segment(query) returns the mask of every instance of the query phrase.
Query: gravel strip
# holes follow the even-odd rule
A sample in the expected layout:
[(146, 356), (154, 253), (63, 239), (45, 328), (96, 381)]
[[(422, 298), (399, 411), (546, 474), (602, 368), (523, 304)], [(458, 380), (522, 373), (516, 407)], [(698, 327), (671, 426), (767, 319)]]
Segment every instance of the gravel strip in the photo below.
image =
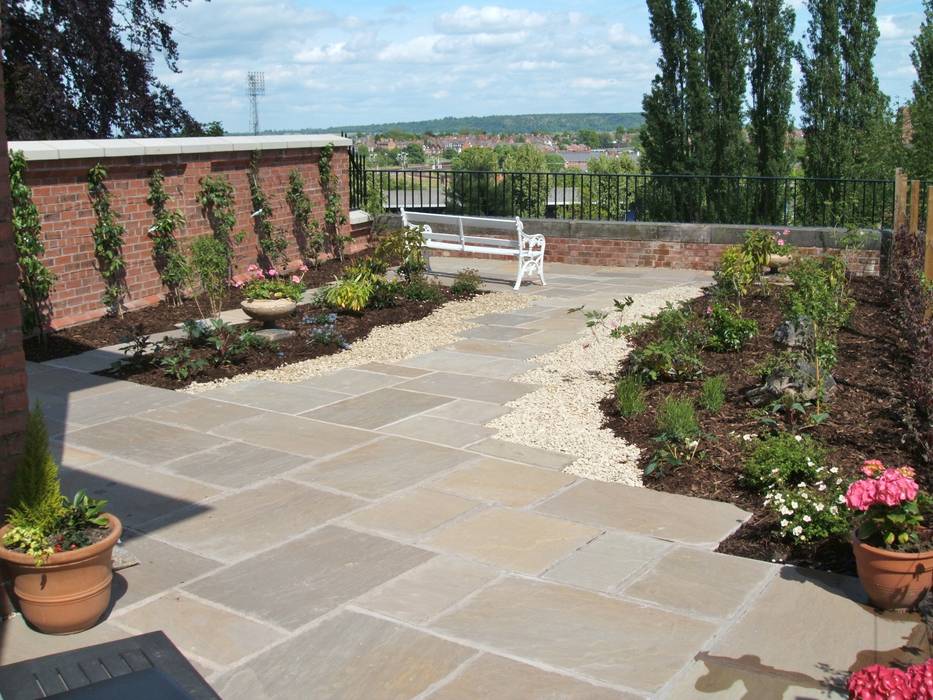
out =
[(469, 300), (448, 302), (423, 319), (406, 323), (375, 328), (364, 339), (356, 341), (348, 350), (272, 369), (238, 375), (234, 377), (210, 382), (191, 384), (182, 391), (196, 394), (228, 384), (256, 380), (292, 383), (345, 368), (357, 366), (373, 362), (390, 363), (410, 358), (458, 341), (462, 332), (478, 325), (468, 319), (491, 313), (512, 311), (524, 308), (538, 300), (534, 295), (511, 293), (491, 293), (477, 296)]
[(580, 316), (581, 336), (550, 353), (531, 359), (539, 366), (511, 380), (541, 385), (539, 389), (509, 404), (511, 411), (486, 425), (498, 431), (496, 438), (579, 457), (564, 470), (584, 478), (641, 486), (641, 473), (638, 467), (639, 448), (619, 438), (610, 430), (602, 428), (603, 416), (598, 404), (612, 389), (619, 363), (630, 353), (631, 345), (625, 340), (608, 337), (612, 326), (631, 323), (656, 312), (668, 302), (676, 302), (700, 296), (702, 289), (698, 286), (682, 285), (634, 296), (634, 303), (621, 314), (612, 310), (605, 324), (586, 330), (584, 317)]

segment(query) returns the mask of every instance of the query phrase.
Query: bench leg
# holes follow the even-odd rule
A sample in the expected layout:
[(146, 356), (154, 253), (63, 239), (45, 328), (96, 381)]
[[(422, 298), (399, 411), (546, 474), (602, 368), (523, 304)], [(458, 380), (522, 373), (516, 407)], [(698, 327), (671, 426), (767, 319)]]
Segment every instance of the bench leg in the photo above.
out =
[(538, 266), (538, 275), (542, 286), (546, 286), (545, 277), (543, 271), (543, 259)]
[(521, 286), (522, 281), (524, 272), (524, 264), (520, 259), (519, 263), (519, 267), (515, 284), (513, 288), (515, 290), (519, 290)]

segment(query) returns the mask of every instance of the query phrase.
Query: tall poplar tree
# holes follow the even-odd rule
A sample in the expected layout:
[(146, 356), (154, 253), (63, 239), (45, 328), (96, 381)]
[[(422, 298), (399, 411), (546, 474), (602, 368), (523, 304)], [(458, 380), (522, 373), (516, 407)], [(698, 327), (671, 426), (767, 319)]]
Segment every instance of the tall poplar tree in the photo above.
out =
[(933, 0), (924, 0), (925, 19), (912, 43), (914, 47), (910, 56), (918, 77), (913, 84), (913, 97), (910, 107), (912, 135), (910, 146), (909, 168), (912, 176), (920, 178), (933, 179)]

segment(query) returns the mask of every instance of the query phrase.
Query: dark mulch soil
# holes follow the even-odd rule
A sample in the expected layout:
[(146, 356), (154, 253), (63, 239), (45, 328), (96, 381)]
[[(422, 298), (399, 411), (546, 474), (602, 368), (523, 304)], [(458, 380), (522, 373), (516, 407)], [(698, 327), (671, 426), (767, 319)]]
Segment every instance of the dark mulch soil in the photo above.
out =
[[(748, 299), (743, 306), (744, 315), (758, 320), (759, 333), (740, 353), (701, 352), (707, 377), (724, 373), (728, 378), (727, 402), (717, 415), (698, 409), (698, 416), (704, 435), (701, 454), (684, 467), (657, 472), (644, 480), (647, 486), (659, 490), (733, 503), (753, 513), (753, 518), (720, 546), (718, 551), (770, 561), (779, 561), (851, 574), (856, 571), (848, 543), (829, 543), (809, 547), (795, 546), (781, 540), (776, 530), (777, 517), (763, 507), (761, 495), (744, 488), (740, 479), (746, 449), (741, 435), (767, 433), (768, 427), (757, 420), (756, 411), (744, 400), (745, 392), (757, 384), (754, 367), (772, 353), (787, 349), (773, 341), (772, 334), (782, 319), (776, 294)], [(831, 463), (853, 478), (864, 459), (879, 459), (891, 465), (918, 464), (913, 447), (904, 440), (903, 416), (907, 415), (907, 402), (901, 385), (909, 371), (909, 360), (901, 335), (889, 308), (882, 283), (878, 278), (856, 278), (851, 281), (851, 293), (858, 303), (848, 327), (839, 332), (838, 364), (832, 374), (839, 385), (828, 405), (829, 419), (807, 431), (828, 446)], [(667, 394), (697, 396), (702, 380), (683, 383), (662, 383), (647, 388), (649, 410), (639, 416), (623, 420), (618, 414), (610, 396), (602, 402), (607, 426), (623, 438), (643, 448), (642, 468), (648, 463), (657, 445), (651, 439), (656, 435), (655, 408)], [(710, 299), (705, 296), (692, 301), (693, 308), (702, 315)], [(652, 339), (650, 330), (634, 339), (635, 346), (642, 346)], [(931, 487), (929, 474), (920, 473), (919, 479)]]
[[(224, 378), (259, 370), (269, 369), (343, 351), (337, 343), (324, 345), (316, 342), (309, 342), (307, 333), (310, 327), (301, 320), (306, 315), (315, 316), (329, 311), (305, 306), (299, 308), (292, 317), (276, 322), (279, 328), (298, 331), (296, 335), (279, 342), (269, 349), (251, 349), (234, 364), (215, 366), (209, 364), (196, 378), (180, 381), (166, 375), (162, 368), (149, 364), (142, 366), (123, 365), (120, 369), (100, 373), (152, 386), (171, 389), (183, 388), (193, 381), (202, 382)], [(367, 310), (363, 314), (339, 313), (336, 322), (336, 330), (349, 344), (363, 338), (375, 327), (409, 322), (423, 318), (444, 303), (422, 302), (400, 299), (398, 305), (392, 308)], [(197, 348), (192, 351), (192, 358), (202, 358), (210, 362), (212, 354), (208, 348)], [(445, 289), (445, 301), (460, 297), (453, 296)], [(260, 328), (259, 324), (250, 324), (244, 327)]]
[[(92, 322), (54, 332), (49, 336), (45, 346), (36, 338), (29, 338), (23, 343), (27, 361), (39, 362), (79, 354), (90, 350), (125, 342), (134, 332), (137, 327), (142, 335), (172, 330), (176, 324), (186, 320), (201, 318), (209, 314), (209, 306), (206, 299), (200, 300), (200, 310), (195, 299), (189, 299), (177, 307), (166, 300), (154, 306), (125, 313), (123, 318), (105, 317)], [(366, 255), (370, 251), (364, 251), (348, 257), (342, 262), (335, 259), (327, 260), (307, 272), (304, 279), (309, 288), (321, 286), (330, 282), (353, 260)], [(224, 310), (238, 307), (242, 298), (240, 290), (231, 287), (223, 305)]]

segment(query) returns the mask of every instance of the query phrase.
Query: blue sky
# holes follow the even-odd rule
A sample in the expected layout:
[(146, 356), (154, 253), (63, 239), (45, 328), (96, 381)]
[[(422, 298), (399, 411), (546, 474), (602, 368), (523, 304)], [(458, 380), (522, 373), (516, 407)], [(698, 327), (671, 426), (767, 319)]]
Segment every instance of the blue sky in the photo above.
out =
[[(605, 112), (640, 111), (641, 99), (654, 74), (657, 52), (649, 38), (647, 9), (643, 0), (514, 1), (497, 4), (466, 4), (455, 2), (338, 2), (305, 0), (194, 0), (169, 14), (181, 50), (180, 74), (172, 74), (157, 61), (157, 71), (200, 121), (220, 119), (228, 130), (245, 131), (248, 127), (248, 104), (245, 94), (245, 74), (253, 69), (266, 72), (267, 95), (260, 102), (261, 128), (282, 129), (476, 115), (548, 112)], [(881, 36), (875, 64), (883, 90), (899, 103), (909, 97), (914, 73), (909, 59), (910, 41), (922, 19), (921, 0), (877, 0), (877, 14)], [(808, 20), (803, 0), (791, 0), (797, 12), (796, 35), (801, 37)]]

